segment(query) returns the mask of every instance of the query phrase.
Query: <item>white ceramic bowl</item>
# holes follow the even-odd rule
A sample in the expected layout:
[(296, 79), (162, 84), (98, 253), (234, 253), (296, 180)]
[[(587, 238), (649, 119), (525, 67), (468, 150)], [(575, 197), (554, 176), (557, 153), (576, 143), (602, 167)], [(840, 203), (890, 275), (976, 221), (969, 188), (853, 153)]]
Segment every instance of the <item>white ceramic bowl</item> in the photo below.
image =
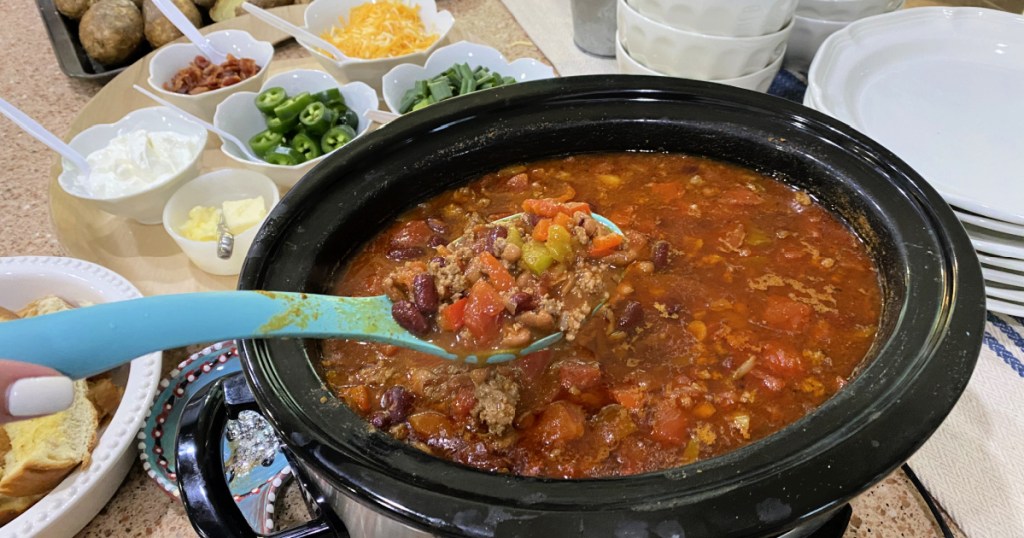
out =
[[(268, 78), (257, 92), (239, 92), (229, 96), (216, 107), (213, 124), (233, 134), (243, 142), (247, 142), (254, 135), (266, 129), (264, 117), (256, 107), (254, 101), (258, 93), (272, 87), (283, 87), (290, 97), (304, 91), (315, 93), (332, 88), (339, 88), (344, 96), (347, 106), (357, 114), (360, 120), (357, 136), (366, 132), (370, 124), (366, 111), (378, 109), (379, 102), (376, 92), (364, 82), (353, 82), (340, 86), (332, 76), (322, 71), (301, 69), (280, 73)], [(251, 161), (231, 143), (222, 143), (221, 150), (237, 163), (239, 167), (266, 175), (283, 188), (290, 188), (308, 171), (323, 159), (327, 154), (295, 166), (274, 165), (261, 160)]]
[(851, 21), (892, 11), (898, 8), (903, 0), (799, 0), (796, 9), (796, 15), (808, 18), (832, 21)]
[(217, 241), (197, 241), (186, 238), (178, 231), (188, 220), (190, 210), (196, 206), (208, 206), (219, 207), (224, 201), (233, 201), (263, 196), (267, 213), (278, 203), (280, 196), (278, 186), (267, 176), (249, 170), (221, 169), (200, 176), (186, 184), (169, 199), (163, 213), (163, 224), (166, 231), (195, 265), (206, 272), (217, 275), (234, 275), (239, 273), (244, 259), (263, 221), (234, 236), (234, 247), (230, 259), (220, 259), (217, 255)]
[(829, 36), (850, 24), (850, 21), (833, 21), (809, 18), (798, 15), (794, 17), (793, 28), (787, 46), (784, 63), (788, 68), (798, 71), (806, 71), (820, 46)]
[(635, 59), (645, 66), (668, 75), (703, 80), (729, 79), (749, 75), (766, 67), (781, 55), (785, 49), (792, 23), (772, 34), (754, 37), (732, 37), (714, 36), (673, 28), (657, 22), (641, 14), (622, 0), (618, 0), (617, 14), (619, 38), (626, 51)]
[(57, 180), (65, 192), (95, 205), (102, 210), (115, 215), (133, 219), (145, 224), (156, 224), (160, 222), (164, 205), (173, 192), (186, 182), (198, 175), (200, 157), (207, 141), (207, 132), (205, 128), (166, 107), (159, 106), (135, 110), (113, 124), (98, 124), (84, 130), (70, 140), (69, 145), (84, 156), (107, 146), (114, 137), (138, 129), (143, 129), (151, 132), (162, 131), (171, 131), (197, 139), (194, 155), (189, 165), (176, 174), (168, 175), (149, 185), (142, 191), (126, 195), (106, 198), (91, 196), (81, 184), (77, 169), (67, 161), (63, 160), (63, 169)]
[(711, 35), (742, 37), (760, 36), (776, 32), (783, 28), (792, 18), (798, 0), (627, 0), (638, 12), (656, 21), (675, 28)]
[[(324, 69), (340, 81), (363, 81), (369, 84), (377, 91), (381, 91), (380, 85), (382, 76), (396, 66), (406, 63), (422, 65), (433, 51), (448, 41), (448, 35), (454, 23), (454, 18), (449, 11), (438, 11), (434, 0), (410, 0), (409, 5), (419, 6), (419, 12), (427, 33), (434, 33), (438, 35), (438, 39), (426, 49), (419, 52), (398, 56), (371, 60), (354, 58), (334, 59), (322, 53), (318, 48), (308, 46), (300, 42), (320, 64)], [(352, 8), (364, 4), (368, 0), (314, 0), (307, 8), (304, 16), (305, 28), (319, 36), (340, 23), (339, 18), (348, 19), (348, 15)]]
[[(782, 64), (782, 58), (781, 54), (772, 64), (752, 74), (736, 78), (709, 81), (765, 93), (770, 87)], [(625, 74), (660, 76), (669, 76), (644, 66), (627, 53), (616, 35), (616, 58), (620, 71)]]
[(408, 89), (412, 88), (416, 81), (435, 77), (457, 63), (468, 63), (472, 70), (481, 65), (503, 76), (512, 76), (519, 82), (555, 77), (554, 69), (536, 59), (522, 58), (509, 63), (496, 49), (482, 45), (463, 41), (436, 49), (422, 66), (415, 64), (403, 64), (395, 67), (385, 74), (382, 81), (382, 91), (385, 103), (392, 112), (399, 113), (399, 107), (403, 96)]
[(172, 103), (185, 110), (207, 119), (211, 118), (218, 103), (233, 92), (240, 91), (255, 91), (266, 78), (267, 70), (274, 56), (274, 48), (271, 43), (257, 40), (243, 30), (224, 30), (205, 35), (216, 49), (231, 54), (237, 58), (252, 58), (261, 69), (257, 74), (236, 84), (196, 95), (187, 95), (165, 90), (163, 85), (182, 69), (188, 66), (196, 56), (201, 54), (196, 46), (191, 43), (176, 43), (163, 47), (150, 59), (148, 84), (159, 94)]
[[(126, 389), (121, 402), (107, 426), (100, 431), (90, 466), (77, 468), (53, 490), (27, 511), (2, 527), (0, 534), (13, 537), (39, 537), (72, 536), (88, 523), (103, 507), (117, 490), (135, 460), (136, 435), (143, 423), (157, 389), (161, 373), (161, 353), (157, 352), (140, 357), (112, 372), (112, 380)], [(2, 257), (0, 261), (0, 306), (16, 311), (32, 300), (53, 293), (75, 304), (111, 302), (141, 297), (139, 291), (124, 278), (103, 267), (73, 258), (49, 257)]]

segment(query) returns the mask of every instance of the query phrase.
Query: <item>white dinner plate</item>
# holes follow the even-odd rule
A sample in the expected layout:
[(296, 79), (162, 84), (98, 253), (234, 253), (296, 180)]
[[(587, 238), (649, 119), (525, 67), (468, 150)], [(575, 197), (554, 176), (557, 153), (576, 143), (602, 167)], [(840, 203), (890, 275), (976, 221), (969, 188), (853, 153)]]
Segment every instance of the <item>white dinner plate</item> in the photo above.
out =
[(1006, 286), (1001, 284), (986, 280), (985, 284), (987, 296), (1006, 301), (1016, 302), (1024, 304), (1024, 289), (1017, 288), (1012, 286)]
[(982, 264), (1018, 272), (1024, 272), (1024, 260), (1020, 260), (991, 255), (986, 254), (982, 252), (978, 252), (977, 254)]
[(989, 9), (932, 7), (903, 10), (856, 21), (829, 37), (818, 52), (809, 71), (808, 101), (887, 146), (919, 172), (952, 204), (978, 214), (1024, 225), (1024, 181), (1020, 181), (1024, 163), (1024, 93), (1024, 16)]
[(996, 255), (1024, 260), (1024, 237), (981, 228), (966, 222), (962, 222), (976, 250)]
[(1017, 273), (1010, 271), (989, 267), (982, 264), (982, 270), (985, 280), (1019, 288), (1024, 291), (1024, 273)]
[(958, 210), (954, 208), (954, 212), (962, 222), (998, 232), (1006, 233), (1024, 237), (1024, 225), (1015, 224), (970, 213), (963, 210)]
[(1024, 317), (1024, 304), (1013, 303), (990, 297), (987, 297), (987, 309), (994, 312), (1016, 316), (1020, 317)]

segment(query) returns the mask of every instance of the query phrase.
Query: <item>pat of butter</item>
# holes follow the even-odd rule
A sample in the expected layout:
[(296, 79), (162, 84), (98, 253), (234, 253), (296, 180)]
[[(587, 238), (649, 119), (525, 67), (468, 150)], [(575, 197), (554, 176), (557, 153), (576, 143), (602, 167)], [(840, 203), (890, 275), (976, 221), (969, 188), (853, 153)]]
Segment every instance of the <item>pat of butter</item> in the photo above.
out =
[(255, 198), (232, 201), (225, 201), (222, 205), (225, 222), (229, 230), (233, 234), (238, 234), (258, 224), (267, 214), (264, 198), (261, 196)]
[(195, 206), (189, 212), (189, 218), (179, 230), (182, 236), (193, 241), (216, 241), (219, 237), (218, 226), (221, 216), (221, 210), (215, 207), (199, 206)]

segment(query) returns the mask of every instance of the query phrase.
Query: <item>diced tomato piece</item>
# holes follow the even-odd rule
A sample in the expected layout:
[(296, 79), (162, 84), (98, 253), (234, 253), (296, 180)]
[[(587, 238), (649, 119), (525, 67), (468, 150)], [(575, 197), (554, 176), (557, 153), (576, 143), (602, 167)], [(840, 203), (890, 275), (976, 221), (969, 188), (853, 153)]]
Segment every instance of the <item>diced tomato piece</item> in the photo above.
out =
[(532, 238), (537, 241), (543, 242), (547, 240), (548, 236), (548, 231), (552, 223), (551, 218), (543, 218), (537, 222), (531, 234)]
[(464, 324), (474, 336), (483, 341), (493, 340), (499, 334), (498, 320), (504, 309), (504, 302), (493, 286), (483, 279), (479, 279), (474, 284), (470, 291), (465, 309)]
[(616, 234), (610, 234), (596, 237), (592, 240), (588, 255), (593, 258), (606, 256), (612, 254), (623, 242), (623, 236)]
[(524, 356), (517, 359), (512, 363), (519, 368), (525, 381), (529, 382), (536, 381), (547, 368), (553, 359), (551, 350), (542, 350)]
[(761, 195), (745, 187), (735, 187), (721, 193), (718, 199), (720, 203), (729, 205), (750, 206), (762, 204), (764, 200)]
[(799, 332), (804, 330), (810, 322), (813, 311), (811, 306), (794, 300), (784, 296), (773, 295), (766, 298), (762, 312), (762, 319), (767, 326), (777, 330), (792, 332)]
[(572, 228), (573, 224), (571, 216), (565, 213), (560, 212), (553, 217), (553, 224), (556, 224), (568, 230)]
[(801, 355), (793, 347), (781, 342), (769, 342), (764, 346), (763, 365), (771, 374), (787, 379), (796, 377), (804, 373), (805, 369)]
[(364, 385), (356, 385), (339, 389), (340, 396), (346, 403), (352, 409), (364, 414), (369, 412), (371, 403), (371, 395), (368, 387)]
[(422, 439), (440, 439), (448, 436), (455, 430), (450, 419), (440, 412), (428, 410), (411, 415), (407, 419), (413, 431)]
[(442, 330), (450, 332), (456, 332), (463, 327), (466, 307), (469, 299), (462, 297), (441, 310), (438, 319), (438, 324)]
[(413, 220), (398, 225), (398, 230), (394, 232), (390, 239), (391, 246), (398, 248), (425, 247), (430, 239), (434, 234), (427, 224), (425, 220)]
[(477, 400), (474, 387), (466, 385), (467, 386), (460, 386), (455, 392), (449, 404), (450, 415), (457, 420), (462, 420), (469, 416), (472, 410), (477, 405)]
[(489, 252), (483, 252), (478, 257), (484, 271), (488, 276), (490, 282), (498, 291), (508, 291), (515, 285), (515, 281), (507, 269)]
[(652, 425), (652, 437), (656, 440), (665, 444), (680, 445), (688, 441), (690, 437), (688, 430), (689, 421), (683, 410), (678, 406), (674, 400), (661, 400), (654, 410)]
[(599, 384), (602, 376), (602, 372), (599, 364), (595, 362), (585, 362), (572, 360), (559, 363), (558, 368), (559, 381), (562, 387), (568, 390), (574, 387), (581, 391), (587, 390)]
[(541, 414), (532, 430), (539, 441), (547, 445), (560, 444), (580, 438), (584, 435), (586, 427), (586, 415), (580, 406), (565, 401), (559, 400), (548, 405)]
[(566, 213), (571, 216), (577, 211), (581, 211), (589, 214), (591, 211), (589, 204), (582, 202), (560, 202), (557, 200), (549, 198), (543, 199), (530, 199), (524, 200), (522, 207), (525, 212), (532, 213), (543, 217), (552, 218), (559, 213)]
[(529, 176), (525, 173), (520, 173), (513, 176), (507, 180), (506, 185), (514, 192), (521, 192), (529, 186)]
[(646, 391), (641, 387), (632, 385), (630, 386), (621, 386), (610, 389), (611, 395), (619, 404), (632, 411), (639, 411), (643, 406), (645, 401)]

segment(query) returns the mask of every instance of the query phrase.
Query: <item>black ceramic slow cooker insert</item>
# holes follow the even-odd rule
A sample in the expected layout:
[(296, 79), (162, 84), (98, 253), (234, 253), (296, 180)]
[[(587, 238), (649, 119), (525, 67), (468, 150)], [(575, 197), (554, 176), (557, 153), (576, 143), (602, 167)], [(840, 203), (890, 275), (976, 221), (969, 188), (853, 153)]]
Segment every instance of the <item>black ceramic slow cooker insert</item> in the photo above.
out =
[[(353, 536), (772, 536), (813, 528), (844, 502), (873, 485), (907, 459), (939, 425), (964, 389), (980, 348), (985, 308), (981, 271), (967, 237), (951, 210), (924, 180), (889, 151), (846, 126), (812, 110), (772, 97), (709, 83), (634, 76), (590, 76), (530, 82), (461, 97), (415, 112), (355, 141), (317, 166), (280, 202), (259, 233), (240, 276), (239, 288), (328, 293), (343, 261), (407, 207), (511, 163), (585, 152), (628, 151), (681, 152), (733, 162), (770, 174), (807, 191), (847, 222), (866, 242), (880, 271), (885, 305), (874, 347), (849, 385), (815, 411), (774, 435), (725, 455), (667, 471), (620, 478), (577, 480), (540, 479), (487, 473), (437, 459), (372, 429), (328, 390), (319, 372), (320, 344), (311, 340), (242, 341), (240, 358), (255, 401), (287, 446), (295, 466), (322, 490), (330, 514), (307, 532), (333, 532), (326, 520), (344, 520)], [(200, 480), (195, 462), (196, 428), (185, 425), (178, 469), (183, 488)], [(216, 388), (193, 407), (195, 421), (224, 411)], [(202, 494), (184, 493), (190, 515), (209, 513), (209, 487)]]

